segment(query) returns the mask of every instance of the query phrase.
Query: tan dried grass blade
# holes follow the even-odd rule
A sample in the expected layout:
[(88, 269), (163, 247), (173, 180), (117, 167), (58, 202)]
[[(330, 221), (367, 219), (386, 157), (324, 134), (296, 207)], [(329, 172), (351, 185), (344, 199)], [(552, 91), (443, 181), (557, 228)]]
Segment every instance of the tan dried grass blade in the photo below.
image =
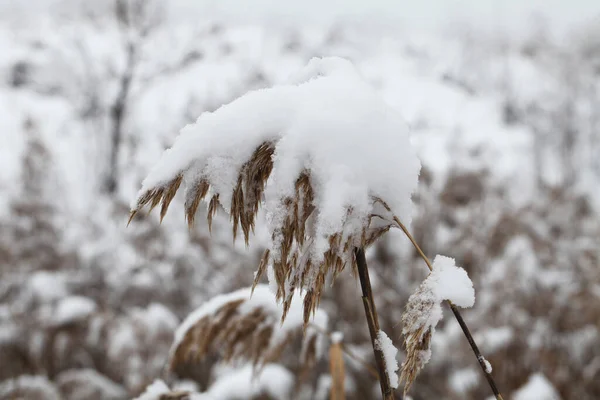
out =
[(273, 162), (272, 157), (275, 150), (274, 143), (266, 142), (256, 148), (256, 149), (248, 162), (244, 164), (239, 174), (237, 184), (233, 192), (232, 197), (231, 217), (233, 224), (233, 229), (234, 241), (237, 234), (238, 226), (242, 228), (245, 243), (248, 245), (250, 232), (254, 230), (256, 215), (258, 211), (266, 183), (269, 177), (273, 167)]
[(178, 190), (181, 184), (183, 179), (183, 175), (179, 175), (174, 179), (166, 186), (162, 199), (162, 204), (160, 214), (160, 222), (162, 222), (168, 210), (170, 204)]
[(186, 219), (188, 223), (188, 228), (192, 230), (195, 220), (195, 216), (200, 203), (206, 196), (210, 187), (209, 183), (203, 179), (193, 185), (192, 188), (187, 190), (185, 204)]
[(212, 224), (213, 218), (216, 213), (218, 209), (219, 203), (219, 194), (215, 194), (210, 200), (208, 209), (207, 218), (209, 230), (209, 232), (212, 232)]
[(259, 282), (261, 277), (267, 269), (270, 257), (270, 250), (266, 249), (264, 252), (256, 272), (252, 287), (252, 289), (251, 293), (254, 293), (254, 291)]

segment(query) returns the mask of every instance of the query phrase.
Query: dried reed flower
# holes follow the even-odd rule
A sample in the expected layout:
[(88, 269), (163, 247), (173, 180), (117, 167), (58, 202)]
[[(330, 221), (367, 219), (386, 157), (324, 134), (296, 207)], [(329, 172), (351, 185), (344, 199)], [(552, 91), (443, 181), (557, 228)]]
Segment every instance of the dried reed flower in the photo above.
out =
[[(358, 231), (346, 228), (357, 224), (351, 207), (346, 210), (346, 226), (340, 231), (327, 235), (328, 246), (322, 255), (314, 254), (315, 232), (311, 227), (316, 219), (314, 200), (315, 193), (309, 171), (304, 171), (295, 180), (293, 195), (282, 198), (279, 207), (282, 211), (282, 218), (274, 224), (272, 236), (274, 247), (265, 251), (255, 277), (254, 286), (258, 283), (268, 266), (272, 266), (277, 287), (277, 299), (284, 302), (283, 320), (287, 315), (295, 288), (308, 288), (304, 301), (304, 325), (308, 323), (318, 304), (328, 275), (337, 276), (348, 264), (354, 265), (354, 247), (368, 247), (394, 224), (391, 208), (381, 198), (371, 196), (372, 211), (365, 222), (357, 221), (362, 227)], [(254, 231), (255, 222), (266, 184), (273, 169), (274, 143), (266, 142), (257, 147), (248, 161), (241, 166), (231, 198), (229, 211), (232, 222), (234, 239), (240, 228), (247, 245), (250, 233)], [(188, 225), (192, 228), (199, 204), (210, 193), (211, 183), (200, 174), (188, 174), (195, 179), (185, 178), (182, 172), (166, 184), (142, 192), (131, 212), (129, 223), (140, 210), (149, 205), (151, 210), (161, 204), (160, 217), (162, 221), (175, 194), (184, 180), (186, 181), (185, 212)], [(221, 201), (220, 193), (214, 193), (209, 202), (207, 217), (209, 227)]]
[[(279, 358), (288, 343), (302, 334), (302, 308), (299, 302), (294, 303), (290, 316), (283, 324), (280, 323), (282, 312), (281, 307), (278, 306), (274, 295), (266, 285), (257, 285), (251, 297), (251, 288), (242, 289), (228, 294), (215, 297), (188, 316), (178, 329), (171, 349), (170, 364), (171, 370), (175, 370), (180, 366), (186, 365), (190, 362), (196, 362), (210, 354), (219, 353), (225, 361), (237, 359), (249, 360), (256, 366), (260, 367)], [(313, 365), (318, 358), (322, 348), (320, 336), (316, 330), (309, 327), (303, 338), (303, 346), (301, 354), (301, 364), (305, 367)], [(324, 312), (319, 311), (315, 321), (320, 329), (326, 329), (327, 317)]]
[(432, 298), (431, 294), (421, 285), (417, 291), (409, 299), (402, 317), (403, 328), (404, 344), (407, 353), (406, 358), (401, 367), (401, 371), (400, 380), (405, 382), (404, 393), (406, 395), (420, 371), (429, 361), (431, 354), (430, 348), (432, 335), (435, 328), (431, 323), (430, 316), (440, 314), (442, 312), (440, 304)]
[(442, 318), (443, 314), (441, 303), (446, 300), (450, 301), (461, 307), (472, 307), (475, 300), (473, 285), (465, 270), (456, 266), (454, 259), (438, 255), (434, 260), (431, 272), (409, 299), (402, 317), (404, 342), (407, 354), (406, 358), (402, 366), (400, 379), (405, 382), (404, 394), (406, 395), (421, 369), (428, 363), (431, 355), (431, 339), (437, 324)]
[(272, 269), (277, 289), (277, 299), (284, 302), (284, 319), (288, 312), (295, 289), (306, 289), (304, 321), (305, 326), (317, 307), (327, 278), (337, 276), (347, 265), (354, 265), (354, 248), (366, 248), (395, 224), (394, 214), (408, 223), (412, 209), (411, 195), (417, 184), (420, 164), (411, 147), (406, 124), (380, 97), (347, 59), (334, 58), (313, 59), (286, 85), (250, 92), (214, 112), (201, 115), (195, 123), (184, 128), (173, 147), (167, 151), (143, 183), (137, 199), (132, 205), (130, 220), (143, 208), (161, 206), (160, 215), (162, 219), (181, 184), (185, 184), (185, 213), (189, 226), (193, 225), (200, 202), (208, 198), (208, 224), (220, 205), (231, 216), (234, 239), (241, 229), (246, 244), (254, 228), (259, 206), (264, 206), (272, 241), (258, 269), (255, 285), (266, 270)]

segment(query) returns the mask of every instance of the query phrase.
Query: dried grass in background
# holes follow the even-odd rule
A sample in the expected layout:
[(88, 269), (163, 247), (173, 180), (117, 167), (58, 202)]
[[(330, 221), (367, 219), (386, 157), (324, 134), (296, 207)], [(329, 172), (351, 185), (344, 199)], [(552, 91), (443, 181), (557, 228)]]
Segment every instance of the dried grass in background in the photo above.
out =
[[(243, 289), (227, 295), (226, 301), (214, 308), (202, 313), (199, 319), (193, 312), (179, 329), (172, 348), (169, 364), (171, 370), (176, 371), (184, 366), (199, 362), (210, 355), (217, 355), (225, 362), (244, 360), (250, 361), (257, 368), (280, 359), (285, 348), (297, 339), (301, 338), (302, 344), (299, 361), (300, 368), (305, 370), (315, 365), (322, 347), (320, 334), (316, 329), (309, 326), (304, 334), (300, 311), (301, 304), (295, 304), (296, 318), (288, 319), (282, 326), (281, 319), (282, 309), (266, 285), (260, 285), (255, 288), (254, 296), (272, 299), (271, 304), (253, 300), (250, 289)], [(327, 315), (321, 310), (316, 320), (320, 322), (319, 329), (325, 329)]]

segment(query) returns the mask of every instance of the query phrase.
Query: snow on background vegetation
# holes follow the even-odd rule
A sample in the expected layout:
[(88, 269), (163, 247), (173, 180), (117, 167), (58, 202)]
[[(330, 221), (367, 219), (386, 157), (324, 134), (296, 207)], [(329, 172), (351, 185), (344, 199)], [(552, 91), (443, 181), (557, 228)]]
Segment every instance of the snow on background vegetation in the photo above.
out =
[[(137, 396), (162, 373), (177, 326), (191, 312), (216, 295), (249, 286), (270, 234), (261, 223), (247, 251), (242, 243), (233, 244), (227, 215), (216, 214), (211, 237), (204, 222), (188, 234), (179, 197), (160, 227), (155, 214), (125, 228), (129, 200), (134, 198), (141, 182), (184, 125), (251, 90), (281, 83), (315, 56), (338, 56), (350, 59), (371, 87), (406, 121), (422, 166), (410, 227), (428, 255), (446, 254), (466, 270), (477, 293), (477, 303), (464, 314), (506, 398), (596, 399), (600, 397), (600, 226), (598, 186), (600, 171), (600, 31), (591, 20), (561, 30), (539, 18), (519, 32), (449, 24), (428, 31), (356, 21), (290, 25), (212, 17), (210, 13), (188, 12), (188, 18), (158, 18), (145, 38), (122, 34), (110, 2), (81, 10), (75, 1), (56, 1), (52, 12), (30, 13), (8, 1), (0, 16), (0, 398), (12, 398), (16, 392), (33, 399), (127, 399)], [(487, 398), (490, 394), (456, 322), (447, 317), (436, 326), (430, 361), (411, 389), (413, 399)], [(398, 348), (401, 342), (401, 314), (409, 296), (427, 275), (426, 268), (400, 233), (391, 233), (367, 252), (382, 328)], [(330, 316), (329, 329), (342, 332), (344, 344), (368, 361), (372, 354), (358, 287), (349, 273), (343, 273), (320, 303)], [(208, 361), (182, 378), (204, 393), (246, 380), (245, 365), (226, 370)], [(290, 379), (297, 382), (299, 346), (273, 365), (277, 379), (260, 380), (261, 390), (244, 392), (280, 398)], [(346, 385), (348, 399), (372, 398), (379, 387), (359, 363), (347, 358)], [(328, 360), (322, 360), (299, 387), (304, 399), (327, 393)], [(128, 64), (128, 40), (136, 49), (136, 63), (123, 108), (119, 106)], [(120, 134), (116, 164), (111, 164), (111, 138), (116, 125)], [(112, 168), (118, 178), (115, 186), (106, 185)]]

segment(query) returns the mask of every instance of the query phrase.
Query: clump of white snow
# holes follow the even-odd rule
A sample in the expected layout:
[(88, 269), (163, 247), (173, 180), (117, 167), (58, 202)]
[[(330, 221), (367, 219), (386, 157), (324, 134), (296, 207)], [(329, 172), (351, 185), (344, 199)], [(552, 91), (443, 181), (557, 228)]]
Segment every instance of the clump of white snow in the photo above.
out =
[(560, 400), (560, 396), (550, 381), (541, 373), (538, 373), (531, 375), (526, 384), (516, 391), (513, 395), (513, 400)]
[(208, 400), (227, 399), (231, 397), (214, 397), (209, 392), (199, 393), (195, 391), (195, 385), (191, 383), (184, 384), (182, 388), (180, 381), (175, 384), (173, 389), (169, 388), (165, 382), (157, 378), (153, 383), (146, 387), (145, 391), (143, 393), (133, 400), (153, 400), (174, 399), (197, 400)]
[(381, 350), (383, 354), (386, 366), (387, 374), (390, 380), (390, 384), (393, 389), (397, 388), (399, 384), (399, 381), (397, 372), (399, 368), (396, 358), (398, 351), (391, 340), (384, 331), (380, 330), (378, 334), (377, 338), (375, 342), (376, 349)]
[(437, 255), (433, 262), (433, 270), (423, 284), (427, 285), (435, 297), (439, 302), (447, 300), (460, 307), (466, 308), (473, 307), (475, 300), (475, 295), (473, 285), (465, 270), (455, 265), (455, 260), (445, 256)]
[(410, 296), (403, 319), (409, 319), (412, 321), (409, 325), (404, 327), (403, 332), (407, 329), (413, 329), (417, 327), (425, 327), (425, 331), (430, 328), (433, 332), (438, 322), (442, 319), (443, 313), (441, 306), (442, 301), (448, 300), (460, 307), (470, 307), (474, 306), (475, 296), (473, 285), (465, 270), (455, 265), (455, 260), (446, 256), (437, 255), (434, 260), (433, 265), (433, 269), (429, 275), (421, 284), (415, 293)]
[(225, 399), (254, 398), (260, 395), (266, 395), (270, 398), (279, 399), (290, 399), (295, 377), (285, 368), (276, 364), (267, 364), (258, 372), (254, 369), (252, 365), (246, 365), (238, 369), (225, 371), (209, 388), (204, 395), (212, 399)]
[(491, 364), (485, 357), (481, 356), (479, 356), (480, 361), (483, 362), (483, 363), (485, 367), (485, 372), (489, 374), (491, 374), (493, 369)]
[(80, 296), (70, 296), (60, 300), (56, 308), (53, 318), (53, 323), (57, 325), (65, 325), (83, 320), (90, 316), (96, 309), (96, 303), (92, 300), (86, 297)]
[[(266, 141), (280, 141), (275, 158), (275, 175), (267, 192), (276, 202), (283, 194), (289, 194), (297, 177), (305, 168), (309, 168), (320, 189), (321, 218), (325, 228), (341, 227), (346, 209), (351, 207), (363, 213), (370, 209), (369, 196), (375, 195), (385, 199), (399, 217), (407, 223), (410, 219), (411, 204), (410, 197), (416, 187), (420, 164), (411, 147), (406, 122), (381, 99), (377, 92), (365, 82), (351, 63), (344, 59), (332, 57), (320, 59), (315, 58), (291, 80), (295, 83), (250, 92), (212, 113), (203, 113), (195, 123), (185, 127), (172, 147), (166, 151), (158, 163), (143, 182), (140, 194), (166, 183), (183, 171), (189, 171), (194, 179), (198, 173), (209, 179), (227, 210), (239, 170), (259, 145)], [(138, 204), (134, 200), (132, 209)], [(339, 203), (339, 197), (346, 201)]]
[(196, 381), (185, 379), (187, 380), (184, 380), (178, 381), (173, 384), (172, 385), (172, 389), (175, 391), (183, 391), (192, 393), (200, 391), (199, 390), (199, 385)]
[(331, 334), (331, 339), (332, 343), (337, 344), (342, 342), (344, 336), (342, 332), (336, 331)]
[(145, 391), (141, 395), (133, 400), (159, 400), (162, 395), (168, 394), (171, 391), (164, 381), (157, 379), (153, 383), (146, 387)]

